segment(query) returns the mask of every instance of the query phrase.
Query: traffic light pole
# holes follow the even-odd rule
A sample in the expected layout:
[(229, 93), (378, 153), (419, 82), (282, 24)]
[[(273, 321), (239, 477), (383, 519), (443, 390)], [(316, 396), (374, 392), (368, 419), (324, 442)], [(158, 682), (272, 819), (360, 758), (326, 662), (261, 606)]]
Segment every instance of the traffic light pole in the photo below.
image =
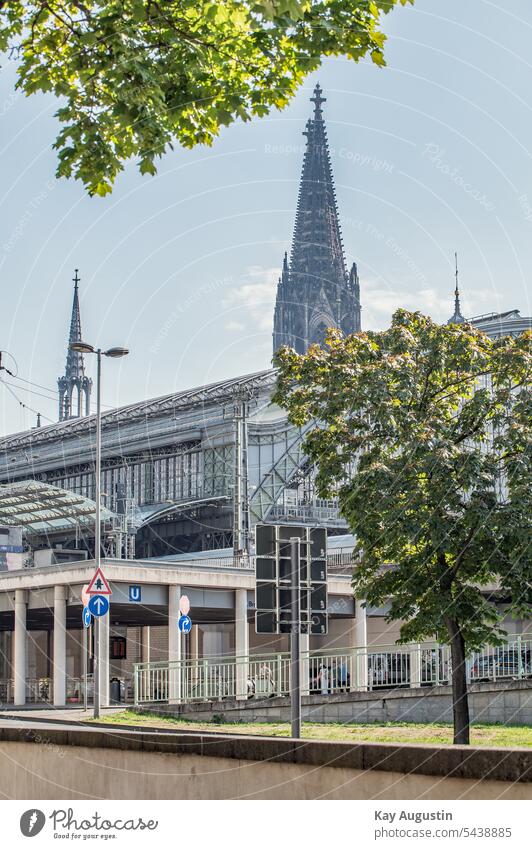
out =
[(291, 736), (295, 738), (301, 738), (301, 694), (300, 671), (300, 538), (290, 538), (291, 552), (291, 634), (290, 639), (291, 661)]

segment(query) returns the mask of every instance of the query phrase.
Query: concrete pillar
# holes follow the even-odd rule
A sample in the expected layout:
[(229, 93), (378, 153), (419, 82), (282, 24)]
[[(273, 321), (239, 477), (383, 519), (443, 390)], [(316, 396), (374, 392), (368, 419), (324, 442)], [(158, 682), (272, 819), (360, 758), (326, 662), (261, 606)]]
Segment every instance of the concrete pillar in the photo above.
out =
[(410, 649), (410, 687), (421, 687), (421, 648), (419, 644), (417, 644)]
[(99, 624), (100, 632), (99, 636), (100, 646), (100, 655), (98, 667), (100, 678), (100, 703), (101, 707), (109, 707), (109, 681), (110, 671), (109, 666), (110, 644), (109, 636), (111, 609), (111, 602), (107, 614), (99, 618)]
[(149, 663), (151, 654), (150, 639), (151, 633), (150, 626), (142, 626), (140, 630), (140, 634), (141, 644), (140, 649), (141, 663)]
[(28, 594), (26, 590), (15, 590), (14, 621), (14, 668), (13, 672), (14, 682), (14, 705), (24, 705), (26, 701), (27, 651), (27, 640), (26, 621)]
[(169, 663), (174, 662), (178, 662), (179, 664), (170, 669), (169, 673), (168, 688), (168, 698), (169, 702), (175, 702), (181, 700), (181, 669), (180, 664), (182, 657), (181, 649), (182, 645), (181, 634), (178, 628), (179, 608), (179, 600), (181, 596), (181, 585), (171, 585), (168, 589), (168, 657)]
[(236, 667), (236, 699), (247, 699), (247, 686), (249, 675), (249, 629), (247, 615), (248, 610), (247, 603), (247, 590), (243, 589), (239, 589), (235, 591), (235, 645)]
[(300, 681), (301, 695), (304, 696), (309, 695), (309, 657), (310, 639), (309, 634), (300, 634)]
[(67, 590), (66, 586), (54, 586), (54, 606), (53, 619), (54, 623), (53, 644), (53, 702), (54, 706), (64, 706), (66, 703), (66, 612)]
[(191, 630), (190, 645), (190, 656), (191, 660), (197, 661), (199, 656), (199, 629), (198, 625), (193, 625)]
[(366, 609), (364, 605), (364, 600), (355, 600), (355, 622), (354, 624), (356, 652), (355, 688), (364, 691), (368, 689), (368, 669), (367, 646), (367, 620)]

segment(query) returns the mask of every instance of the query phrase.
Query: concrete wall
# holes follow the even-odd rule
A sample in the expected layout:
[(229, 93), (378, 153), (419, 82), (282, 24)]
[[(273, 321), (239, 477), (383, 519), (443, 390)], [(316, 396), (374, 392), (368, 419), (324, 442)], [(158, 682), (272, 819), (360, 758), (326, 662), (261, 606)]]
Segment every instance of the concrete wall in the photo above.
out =
[[(375, 691), (364, 693), (349, 693), (324, 696), (316, 695), (302, 697), (302, 714), (304, 720), (320, 723), (379, 722), (403, 721), (410, 722), (452, 722), (452, 695), (450, 687), (434, 687)], [(522, 725), (532, 725), (532, 680), (471, 684), (469, 702), (472, 721), (480, 723), (494, 723)], [(207, 721), (216, 715), (222, 715), (226, 722), (290, 722), (290, 704), (288, 698), (259, 699), (251, 699), (246, 701), (226, 700), (215, 703), (199, 703), (183, 705), (171, 705), (151, 706), (151, 710), (164, 714), (175, 713), (187, 718)]]
[(7, 728), (0, 729), (0, 795), (4, 798), (27, 799), (357, 799), (532, 799), (532, 754), (529, 750), (477, 749), (470, 747), (439, 747), (384, 744), (350, 744), (236, 736), (162, 733), (126, 733), (111, 728), (62, 730), (43, 727), (42, 731)]

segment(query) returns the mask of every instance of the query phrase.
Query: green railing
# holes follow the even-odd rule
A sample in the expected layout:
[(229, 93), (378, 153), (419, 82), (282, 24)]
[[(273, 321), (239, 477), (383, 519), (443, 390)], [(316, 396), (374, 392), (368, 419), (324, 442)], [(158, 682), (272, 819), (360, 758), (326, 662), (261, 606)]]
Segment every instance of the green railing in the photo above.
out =
[[(134, 671), (134, 704), (165, 702), (217, 701), (231, 698), (262, 698), (285, 695), (290, 692), (290, 656), (286, 653), (237, 657), (202, 658), (178, 661), (136, 664)], [(300, 674), (304, 694), (327, 694), (401, 687), (441, 686), (450, 683), (451, 667), (449, 646), (433, 643), (361, 647), (313, 651), (302, 655)], [(467, 658), (467, 674), (470, 682), (532, 677), (532, 635), (516, 637), (501, 646), (489, 646)]]

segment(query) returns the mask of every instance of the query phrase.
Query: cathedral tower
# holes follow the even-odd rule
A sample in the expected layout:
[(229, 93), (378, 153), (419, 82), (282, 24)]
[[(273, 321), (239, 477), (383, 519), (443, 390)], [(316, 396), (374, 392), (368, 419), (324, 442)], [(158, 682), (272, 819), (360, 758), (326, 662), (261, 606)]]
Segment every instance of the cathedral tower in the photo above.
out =
[(274, 318), (273, 351), (284, 345), (292, 346), (298, 353), (305, 353), (311, 343), (322, 343), (328, 327), (337, 327), (347, 334), (359, 331), (361, 327), (360, 291), (356, 263), (347, 274), (326, 132), (322, 109), (325, 99), (318, 83), (311, 100), (314, 104), (314, 115), (307, 123), (304, 134), (307, 140), (300, 185), (290, 261), (285, 253), (281, 278), (279, 279)]
[(59, 410), (59, 421), (75, 418), (90, 414), (90, 399), (92, 384), (92, 380), (85, 375), (83, 354), (71, 350), (70, 345), (74, 342), (82, 341), (78, 287), (79, 281), (77, 268), (74, 279), (74, 292), (65, 373), (63, 377), (58, 378)]

